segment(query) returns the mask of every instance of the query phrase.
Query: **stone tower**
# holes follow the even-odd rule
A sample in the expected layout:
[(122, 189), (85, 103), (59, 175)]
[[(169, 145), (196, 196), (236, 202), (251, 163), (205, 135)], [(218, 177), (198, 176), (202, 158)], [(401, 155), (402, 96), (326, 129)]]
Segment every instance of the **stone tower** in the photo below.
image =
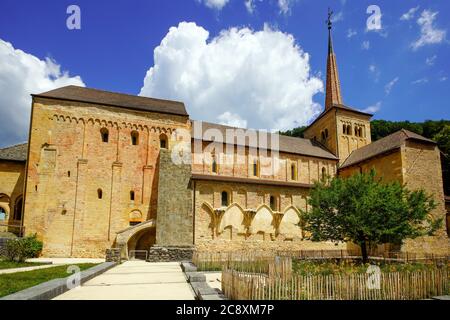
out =
[(340, 165), (354, 150), (371, 143), (370, 124), (371, 114), (354, 109), (343, 104), (338, 69), (332, 39), (332, 24), (331, 20), (332, 12), (329, 10), (327, 23), (328, 27), (328, 47), (326, 88), (325, 109), (307, 128), (304, 133), (305, 138), (313, 139), (327, 148), (340, 159), (339, 161)]

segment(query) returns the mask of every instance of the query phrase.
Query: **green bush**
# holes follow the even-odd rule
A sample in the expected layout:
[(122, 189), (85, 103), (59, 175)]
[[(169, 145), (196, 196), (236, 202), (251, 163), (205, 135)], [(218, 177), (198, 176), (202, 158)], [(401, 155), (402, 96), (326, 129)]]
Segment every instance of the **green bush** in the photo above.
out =
[(37, 239), (36, 235), (26, 237), (17, 239), (12, 239), (7, 241), (3, 254), (7, 260), (11, 261), (22, 262), (29, 258), (37, 257), (41, 251), (43, 246), (42, 242)]

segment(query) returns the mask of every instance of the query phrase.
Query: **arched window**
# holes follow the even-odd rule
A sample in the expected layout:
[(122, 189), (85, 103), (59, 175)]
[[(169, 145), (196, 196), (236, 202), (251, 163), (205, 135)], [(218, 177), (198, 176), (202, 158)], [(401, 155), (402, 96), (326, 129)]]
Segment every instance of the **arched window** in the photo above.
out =
[(131, 141), (132, 145), (138, 145), (139, 143), (139, 133), (136, 131), (132, 131), (131, 134)]
[(321, 137), (324, 142), (325, 138), (326, 140), (325, 133), (323, 130), (321, 133)]
[(297, 180), (297, 168), (295, 164), (291, 164), (291, 180)]
[(278, 206), (277, 202), (277, 198), (275, 196), (271, 195), (270, 198), (270, 207), (272, 211), (277, 211), (277, 206)]
[(103, 196), (102, 191), (102, 190), (100, 187), (97, 191), (97, 193), (98, 199), (102, 199), (102, 194)]
[(325, 138), (328, 138), (329, 134), (328, 129), (325, 129)]
[(322, 179), (325, 179), (326, 177), (326, 168), (324, 167), (322, 167), (321, 174)]
[(258, 177), (259, 175), (259, 160), (255, 159), (253, 162), (253, 176)]
[(227, 207), (229, 204), (229, 197), (228, 192), (224, 191), (222, 191), (221, 196), (221, 206), (223, 207)]
[(163, 134), (162, 134), (160, 136), (160, 148), (163, 149), (168, 149), (168, 140), (167, 135)]
[(2, 221), (6, 220), (6, 210), (2, 207), (0, 207), (0, 221)]
[(347, 132), (347, 128), (346, 124), (343, 124), (342, 130), (343, 128), (343, 134), (346, 134)]
[(102, 142), (107, 143), (109, 139), (109, 133), (108, 129), (104, 128), (103, 128), (100, 130)]
[(135, 200), (135, 192), (134, 191), (130, 191), (130, 200), (133, 201)]
[(22, 216), (23, 198), (21, 197), (16, 200), (14, 210), (14, 220), (20, 221), (21, 219), (22, 221)]
[(67, 173), (68, 178), (69, 177), (71, 176), (71, 172), (69, 170)]

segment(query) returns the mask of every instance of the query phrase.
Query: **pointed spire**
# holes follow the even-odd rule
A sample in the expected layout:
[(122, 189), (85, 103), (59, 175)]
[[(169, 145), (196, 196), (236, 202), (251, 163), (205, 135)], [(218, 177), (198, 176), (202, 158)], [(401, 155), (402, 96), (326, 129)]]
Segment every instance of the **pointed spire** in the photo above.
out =
[(328, 29), (328, 37), (329, 35), (328, 44), (327, 72), (326, 87), (326, 91), (325, 108), (326, 110), (337, 104), (342, 104), (342, 99), (338, 71), (337, 67), (336, 58), (333, 48), (331, 32), (332, 26), (332, 18), (333, 12), (328, 8), (328, 17), (327, 21)]

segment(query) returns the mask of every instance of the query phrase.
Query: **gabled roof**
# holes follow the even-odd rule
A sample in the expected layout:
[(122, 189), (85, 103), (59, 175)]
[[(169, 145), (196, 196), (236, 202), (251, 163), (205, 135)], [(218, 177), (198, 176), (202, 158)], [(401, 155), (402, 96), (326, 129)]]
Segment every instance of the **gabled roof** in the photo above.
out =
[(420, 141), (426, 143), (437, 144), (434, 141), (426, 138), (413, 132), (403, 129), (376, 141), (370, 144), (358, 149), (354, 150), (343, 163), (340, 168), (348, 167), (369, 159), (376, 156), (396, 149), (401, 147), (405, 141), (411, 139)]
[(34, 97), (48, 98), (78, 102), (91, 103), (136, 110), (172, 114), (186, 116), (188, 116), (184, 103), (175, 101), (158, 99), (112, 92), (76, 86), (70, 85), (46, 92), (32, 95)]
[[(257, 135), (259, 139), (264, 134), (267, 139), (267, 147), (265, 148), (261, 147), (261, 149), (266, 149), (271, 150), (278, 147), (276, 146), (271, 146), (271, 142), (272, 136), (274, 139), (278, 138), (279, 143), (278, 150), (281, 152), (303, 155), (328, 159), (337, 160), (337, 157), (334, 155), (318, 142), (308, 139), (292, 137), (250, 129), (246, 133)], [(226, 129), (237, 129), (248, 130), (246, 129), (222, 125), (213, 123), (197, 121), (192, 121), (192, 130), (191, 134), (193, 139), (194, 139), (212, 142), (212, 141), (225, 143), (226, 137)], [(209, 137), (211, 138), (205, 137), (205, 131), (211, 129), (218, 130), (224, 139), (220, 139), (220, 137)], [(238, 141), (234, 141), (234, 144), (238, 145), (256, 147), (252, 144), (250, 144), (249, 140), (246, 136), (245, 143)], [(197, 124), (198, 126), (201, 122), (202, 127), (202, 131), (198, 132), (194, 129)]]
[(0, 149), (0, 160), (15, 161), (22, 162), (26, 162), (27, 158), (28, 148), (28, 143), (24, 143), (20, 144), (14, 145)]

